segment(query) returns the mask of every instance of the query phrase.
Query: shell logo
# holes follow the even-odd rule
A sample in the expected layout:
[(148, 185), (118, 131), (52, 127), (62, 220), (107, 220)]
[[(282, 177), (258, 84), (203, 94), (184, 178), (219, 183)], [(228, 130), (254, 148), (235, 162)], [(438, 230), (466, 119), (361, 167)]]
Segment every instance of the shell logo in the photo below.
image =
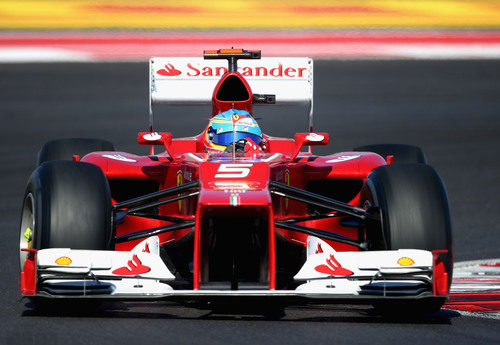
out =
[(69, 265), (73, 262), (72, 261), (69, 257), (64, 257), (66, 256), (62, 257), (61, 257), (56, 260), (55, 263), (59, 265)]
[(406, 257), (402, 257), (396, 262), (401, 266), (410, 266), (414, 264), (415, 263), (413, 259)]

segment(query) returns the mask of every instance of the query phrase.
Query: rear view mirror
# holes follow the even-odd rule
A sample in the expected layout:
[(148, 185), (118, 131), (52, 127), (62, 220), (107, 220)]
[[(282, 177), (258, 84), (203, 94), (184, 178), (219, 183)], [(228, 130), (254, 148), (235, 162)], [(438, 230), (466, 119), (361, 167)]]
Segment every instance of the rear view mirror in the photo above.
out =
[(327, 133), (296, 133), (295, 136), (295, 140), (298, 146), (321, 146), (328, 145), (329, 143), (329, 134)]
[(137, 140), (138, 144), (143, 145), (169, 145), (171, 141), (172, 137), (172, 134), (167, 132), (140, 132), (139, 131)]

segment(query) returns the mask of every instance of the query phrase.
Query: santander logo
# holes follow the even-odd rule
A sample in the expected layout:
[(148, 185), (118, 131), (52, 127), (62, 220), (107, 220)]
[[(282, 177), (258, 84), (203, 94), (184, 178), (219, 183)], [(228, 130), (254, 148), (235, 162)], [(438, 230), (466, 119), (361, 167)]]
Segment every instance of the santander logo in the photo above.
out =
[(127, 266), (121, 267), (112, 271), (112, 274), (117, 275), (138, 275), (146, 273), (150, 271), (151, 269), (150, 267), (143, 265), (138, 256), (134, 254), (132, 260), (129, 260)]
[[(279, 78), (306, 78), (308, 74), (307, 69), (308, 68), (296, 66), (284, 66), (281, 62), (276, 66), (248, 66), (238, 67), (238, 71), (242, 76), (247, 77), (270, 78), (270, 79)], [(174, 67), (171, 63), (167, 63), (163, 68), (156, 71), (157, 75), (173, 77), (183, 74), (183, 77), (221, 77), (227, 72), (227, 68), (220, 66), (204, 66), (197, 64), (188, 63), (179, 70)]]
[(181, 71), (176, 69), (171, 63), (164, 65), (165, 68), (163, 69), (158, 70), (157, 72), (159, 75), (168, 76), (176, 76), (181, 74), (182, 73)]
[(315, 267), (315, 270), (320, 273), (331, 275), (340, 276), (349, 276), (353, 274), (353, 272), (347, 269), (342, 267), (339, 262), (335, 259), (333, 255), (331, 253), (330, 258), (329, 257), (326, 261), (326, 265), (319, 265)]

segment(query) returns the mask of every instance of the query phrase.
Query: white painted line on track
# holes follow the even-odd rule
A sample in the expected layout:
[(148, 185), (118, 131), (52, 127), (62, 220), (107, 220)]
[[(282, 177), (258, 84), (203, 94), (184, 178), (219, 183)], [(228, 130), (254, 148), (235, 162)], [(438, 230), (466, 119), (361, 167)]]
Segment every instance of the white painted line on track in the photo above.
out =
[[(489, 59), (500, 59), (500, 44), (496, 45), (434, 45), (430, 46), (422, 45), (415, 45), (359, 44), (355, 43), (335, 44), (304, 44), (292, 46), (284, 44), (272, 45), (264, 43), (257, 46), (246, 47), (250, 49), (260, 49), (268, 56), (284, 55), (285, 51), (287, 56), (307, 56), (320, 59), (361, 60), (383, 59), (387, 60), (410, 59), (432, 60)], [(148, 46), (126, 47), (122, 46), (96, 47), (52, 48), (28, 46), (22, 47), (12, 47), (6, 46), (0, 47), (0, 63), (51, 62), (108, 62), (131, 61), (146, 61), (152, 56), (179, 56), (180, 51), (182, 56), (196, 56), (204, 49), (199, 45), (171, 45), (167, 46)]]
[(454, 265), (454, 269), (460, 269), (466, 267), (470, 267), (484, 265), (493, 265), (500, 262), (500, 258), (493, 258), (491, 259), (487, 259), (473, 260), (457, 262)]
[(21, 63), (44, 62), (97, 62), (90, 55), (84, 52), (53, 48), (46, 48), (32, 47), (26, 46), (28, 47), (0, 47), (0, 63)]
[(451, 310), (459, 313), (464, 316), (473, 317), (478, 317), (482, 318), (495, 319), (500, 320), (500, 313), (488, 313), (476, 311), (474, 312), (459, 310), (444, 307), (444, 309)]
[(385, 47), (387, 56), (420, 59), (496, 59), (500, 58), (500, 45), (498, 44), (485, 45), (481, 44), (444, 44), (436, 45), (415, 44), (411, 45), (394, 45)]

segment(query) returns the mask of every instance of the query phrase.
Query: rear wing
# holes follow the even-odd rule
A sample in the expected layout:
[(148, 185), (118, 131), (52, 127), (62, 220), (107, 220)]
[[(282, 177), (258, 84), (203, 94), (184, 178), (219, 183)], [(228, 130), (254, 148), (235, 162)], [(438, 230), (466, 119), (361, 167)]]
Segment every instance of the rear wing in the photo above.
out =
[[(150, 62), (150, 128), (152, 132), (154, 106), (163, 104), (174, 105), (211, 104), (213, 91), (220, 78), (226, 73), (228, 64), (226, 60), (206, 60), (202, 58), (174, 57), (151, 57)], [(313, 90), (313, 61), (309, 58), (277, 57), (254, 60), (239, 60), (238, 65), (238, 71), (248, 82), (254, 94), (272, 94), (276, 96), (276, 104), (291, 105), (305, 105), (309, 111), (309, 126), (312, 130)]]

